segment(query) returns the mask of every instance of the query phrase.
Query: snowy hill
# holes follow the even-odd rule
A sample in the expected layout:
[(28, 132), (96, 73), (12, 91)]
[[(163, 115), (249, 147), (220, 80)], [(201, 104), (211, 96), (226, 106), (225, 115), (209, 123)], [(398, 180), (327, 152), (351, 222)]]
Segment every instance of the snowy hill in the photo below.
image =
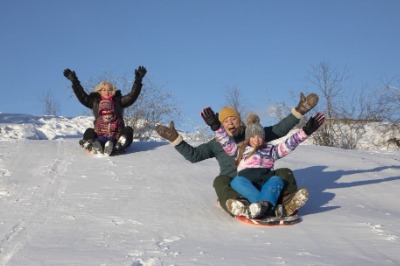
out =
[(71, 118), (48, 116), (40, 116), (20, 114), (6, 114), (0, 113), (0, 140), (20, 139), (39, 140), (51, 140), (59, 138), (74, 138), (81, 137), (86, 128), (93, 127), (93, 118), (88, 116), (82, 116)]
[(0, 119), (0, 265), (87, 265), (163, 266), (168, 265), (400, 265), (400, 212), (398, 196), (400, 189), (400, 151), (354, 151), (308, 145), (302, 145), (293, 153), (277, 162), (277, 167), (288, 167), (293, 170), (299, 186), (310, 189), (310, 199), (300, 212), (304, 220), (300, 224), (284, 227), (254, 227), (237, 222), (216, 205), (216, 197), (212, 184), (219, 171), (216, 161), (212, 159), (194, 164), (189, 163), (166, 142), (135, 142), (124, 155), (108, 157), (88, 155), (76, 144), (82, 133), (93, 121), (87, 117), (67, 118), (1, 114)]

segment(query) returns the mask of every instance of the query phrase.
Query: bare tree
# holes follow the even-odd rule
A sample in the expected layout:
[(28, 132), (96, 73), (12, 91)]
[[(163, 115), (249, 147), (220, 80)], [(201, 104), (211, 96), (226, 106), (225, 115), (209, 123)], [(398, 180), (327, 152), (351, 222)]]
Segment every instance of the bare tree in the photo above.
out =
[(380, 146), (384, 145), (388, 140), (392, 140), (399, 136), (400, 128), (400, 89), (392, 84), (396, 82), (395, 78), (384, 84), (383, 88), (372, 91), (365, 86), (358, 92), (354, 92), (352, 96), (348, 91), (346, 94), (346, 102), (343, 101), (344, 95), (342, 89), (343, 83), (346, 79), (346, 71), (340, 72), (330, 67), (327, 63), (323, 62), (317, 66), (312, 68), (311, 79), (310, 79), (320, 92), (320, 102), (318, 106), (324, 112), (328, 119), (326, 125), (321, 130), (316, 132), (313, 136), (314, 143), (319, 145), (330, 146), (349, 149), (356, 149), (358, 141), (367, 131), (368, 126), (375, 122), (379, 122), (379, 128), (381, 132), (381, 137), (378, 143), (373, 144)]
[(54, 98), (52, 93), (50, 89), (45, 91), (44, 91), (41, 96), (41, 101), (43, 104), (43, 111), (44, 115), (54, 115), (54, 116), (58, 115), (59, 109), (59, 105), (55, 99)]
[[(342, 89), (344, 81), (348, 78), (346, 69), (342, 72), (332, 67), (326, 62), (322, 62), (316, 66), (312, 66), (312, 70), (309, 79), (319, 92), (320, 100), (317, 109), (322, 111), (328, 119), (324, 127), (313, 135), (313, 140), (315, 144), (324, 146), (341, 147), (339, 148), (353, 149), (356, 147), (359, 136), (365, 133), (364, 122), (358, 118), (364, 109), (362, 106), (363, 101), (360, 102), (360, 110), (355, 103), (349, 104), (344, 104)], [(353, 97), (353, 101), (361, 98)]]
[(134, 138), (137, 139), (145, 140), (149, 139), (154, 132), (156, 123), (167, 123), (172, 118), (176, 121), (180, 114), (180, 110), (175, 102), (175, 97), (166, 91), (163, 91), (146, 79), (147, 81), (143, 87), (140, 95), (136, 102), (125, 110), (125, 122), (134, 129)]
[(368, 100), (366, 106), (370, 120), (379, 121), (384, 122), (379, 125), (381, 136), (379, 140), (374, 143), (377, 147), (387, 145), (389, 149), (390, 144), (396, 144), (393, 146), (399, 148), (396, 141), (400, 141), (400, 89), (398, 85), (400, 80), (397, 76), (388, 81), (383, 82), (383, 86), (367, 96)]
[(311, 66), (312, 70), (309, 74), (308, 80), (320, 91), (319, 95), (320, 101), (318, 105), (318, 109), (322, 109), (325, 114), (327, 118), (336, 118), (342, 114), (343, 107), (342, 102), (342, 90), (343, 82), (348, 78), (346, 75), (347, 70), (340, 72), (336, 69), (332, 68), (327, 62), (322, 62), (315, 66)]
[(232, 107), (237, 110), (242, 117), (245, 117), (248, 112), (248, 109), (244, 106), (246, 106), (246, 100), (242, 95), (238, 87), (234, 86), (236, 87), (230, 87), (226, 89), (226, 95), (225, 100), (226, 98), (226, 104)]
[(379, 108), (377, 111), (379, 116), (380, 120), (386, 121), (394, 123), (400, 123), (400, 86), (397, 85), (400, 83), (400, 78), (394, 78), (389, 81), (384, 83), (384, 85), (376, 101)]

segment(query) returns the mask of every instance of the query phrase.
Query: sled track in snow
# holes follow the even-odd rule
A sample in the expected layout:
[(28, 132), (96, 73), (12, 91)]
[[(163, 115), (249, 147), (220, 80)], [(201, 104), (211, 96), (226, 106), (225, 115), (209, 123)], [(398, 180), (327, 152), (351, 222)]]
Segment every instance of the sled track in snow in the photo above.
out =
[[(30, 173), (21, 173), (18, 169), (19, 165), (24, 165), (28, 164), (32, 169), (41, 168), (39, 176), (32, 176), (31, 182), (19, 185), (18, 193), (11, 197), (16, 202), (7, 212), (12, 213), (16, 212), (20, 214), (20, 218), (18, 222), (11, 226), (8, 232), (0, 240), (0, 265), (6, 265), (23, 246), (30, 241), (31, 236), (35, 234), (41, 227), (45, 226), (49, 215), (47, 215), (52, 209), (56, 208), (62, 196), (65, 189), (61, 178), (66, 171), (71, 158), (65, 155), (64, 149), (65, 143), (63, 140), (54, 142), (54, 154), (44, 154), (36, 155), (40, 149), (41, 142), (37, 142), (39, 147), (31, 146), (34, 149), (27, 150), (23, 143), (17, 143), (17, 148), (14, 154), (11, 154), (9, 159), (13, 168), (11, 172), (18, 178), (19, 174), (25, 175)], [(32, 156), (27, 155), (31, 152)], [(21, 156), (21, 153), (26, 155)]]

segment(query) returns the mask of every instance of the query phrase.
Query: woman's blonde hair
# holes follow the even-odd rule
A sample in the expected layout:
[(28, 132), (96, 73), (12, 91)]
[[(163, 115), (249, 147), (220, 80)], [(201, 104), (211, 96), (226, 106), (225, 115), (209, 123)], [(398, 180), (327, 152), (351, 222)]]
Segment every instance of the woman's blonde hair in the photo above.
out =
[(101, 81), (94, 89), (94, 93), (95, 92), (99, 93), (100, 91), (105, 85), (109, 85), (112, 89), (112, 94), (114, 95), (117, 90), (117, 88), (110, 82), (105, 81)]

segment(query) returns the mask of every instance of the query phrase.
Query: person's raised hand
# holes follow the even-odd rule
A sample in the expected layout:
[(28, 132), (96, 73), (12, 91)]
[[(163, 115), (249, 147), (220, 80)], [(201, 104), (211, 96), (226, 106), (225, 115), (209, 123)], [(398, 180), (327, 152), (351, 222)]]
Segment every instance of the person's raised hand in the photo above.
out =
[(77, 79), (75, 72), (70, 70), (71, 69), (65, 69), (63, 73), (65, 77), (71, 81), (72, 82), (76, 81)]
[(312, 93), (308, 95), (306, 98), (302, 92), (301, 92), (300, 96), (300, 100), (297, 107), (294, 109), (302, 115), (306, 114), (308, 112), (317, 105), (319, 98), (316, 94)]
[(136, 80), (140, 80), (141, 81), (143, 79), (147, 72), (146, 68), (143, 66), (139, 66), (138, 69), (135, 69), (135, 78)]
[(214, 131), (218, 130), (221, 126), (221, 124), (218, 118), (218, 113), (214, 113), (214, 112), (211, 107), (208, 107), (202, 110), (204, 111), (201, 112), (201, 116), (207, 125)]
[(163, 138), (171, 142), (175, 141), (178, 137), (179, 135), (175, 128), (174, 123), (172, 120), (169, 127), (162, 125), (156, 125), (155, 129), (158, 134)]
[(323, 114), (319, 112), (317, 114), (309, 119), (306, 124), (303, 128), (304, 132), (308, 135), (310, 135), (312, 134), (317, 130), (324, 124), (325, 118), (324, 114)]

